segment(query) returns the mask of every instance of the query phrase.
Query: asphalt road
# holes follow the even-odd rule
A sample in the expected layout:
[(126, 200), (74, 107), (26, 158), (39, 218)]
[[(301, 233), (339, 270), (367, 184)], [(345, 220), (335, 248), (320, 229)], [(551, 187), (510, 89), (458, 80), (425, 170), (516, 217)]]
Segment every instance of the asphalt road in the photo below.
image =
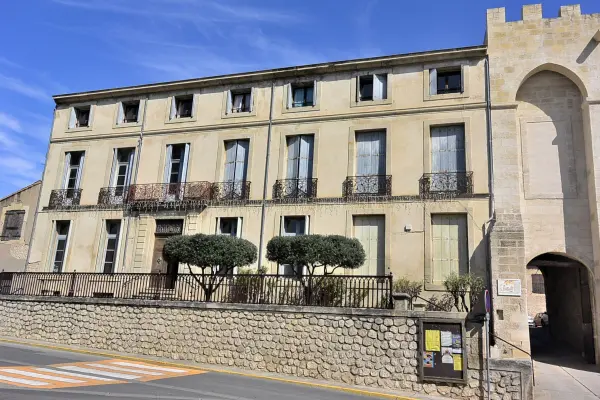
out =
[(206, 372), (189, 368), (159, 364), (151, 361), (135, 361), (89, 355), (73, 352), (51, 350), (37, 347), (13, 344), (0, 343), (0, 400), (76, 400), (136, 399), (167, 400), (235, 400), (264, 399), (302, 400), (312, 399), (345, 400), (373, 399), (373, 397), (344, 392), (335, 390), (224, 373)]

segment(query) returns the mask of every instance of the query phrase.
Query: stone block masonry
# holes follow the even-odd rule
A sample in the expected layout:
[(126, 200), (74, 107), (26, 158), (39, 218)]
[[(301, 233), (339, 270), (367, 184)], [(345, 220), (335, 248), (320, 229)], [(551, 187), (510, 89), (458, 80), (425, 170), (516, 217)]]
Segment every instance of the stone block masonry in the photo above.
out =
[[(163, 301), (129, 301), (106, 299), (77, 299), (0, 296), (0, 335), (123, 352), (235, 367), (377, 388), (417, 392), (454, 398), (481, 399), (485, 395), (483, 382), (485, 370), (480, 351), (480, 326), (469, 327), (467, 336), (468, 358), (468, 384), (422, 383), (418, 376), (419, 354), (418, 329), (420, 317), (465, 318), (465, 314), (377, 310), (238, 305), (234, 304), (186, 303)], [(530, 364), (514, 360), (495, 360), (491, 367), (493, 399), (524, 399), (529, 398)]]

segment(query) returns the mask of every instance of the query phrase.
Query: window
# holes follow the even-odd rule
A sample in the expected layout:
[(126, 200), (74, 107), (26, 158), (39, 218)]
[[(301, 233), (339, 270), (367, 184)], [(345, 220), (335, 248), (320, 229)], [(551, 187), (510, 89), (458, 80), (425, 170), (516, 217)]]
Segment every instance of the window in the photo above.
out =
[(138, 121), (140, 105), (140, 101), (139, 100), (135, 101), (128, 101), (119, 103), (118, 117), (117, 124), (130, 123), (137, 123)]
[(189, 144), (175, 144), (167, 146), (166, 162), (165, 167), (164, 182), (171, 184), (186, 182), (188, 156), (189, 158)]
[(241, 140), (226, 141), (225, 144), (226, 157), (224, 171), (224, 181), (229, 182), (241, 182), (246, 181), (247, 167), (248, 160), (249, 140), (245, 139)]
[(63, 189), (67, 189), (67, 198), (73, 198), (75, 195), (75, 191), (80, 188), (81, 178), (84, 160), (85, 156), (85, 152), (81, 151), (77, 151), (75, 152), (67, 152), (65, 158), (65, 172), (64, 176)]
[(314, 139), (313, 135), (299, 135), (295, 136), (287, 136), (287, 179), (295, 179), (307, 181), (312, 179), (313, 159), (313, 145)]
[(252, 112), (252, 104), (253, 98), (252, 93), (252, 89), (246, 89), (244, 90), (230, 90), (228, 93), (228, 100), (227, 109), (228, 113), (237, 113)]
[[(281, 224), (281, 236), (298, 236), (308, 234), (309, 222), (309, 216), (283, 216)], [(279, 274), (286, 276), (291, 276), (302, 275), (306, 271), (294, 271), (293, 265), (280, 265), (279, 270)]]
[(115, 188), (115, 196), (122, 196), (126, 189), (130, 185), (132, 166), (133, 166), (134, 150), (133, 148), (122, 148), (114, 150), (113, 165), (111, 173), (110, 186)]
[(68, 238), (70, 226), (70, 221), (56, 221), (55, 226), (54, 254), (53, 265), (53, 272), (58, 273), (63, 272), (67, 249), (68, 242)]
[(453, 93), (463, 93), (463, 86), (462, 67), (458, 67), (439, 69), (430, 69), (430, 94), (433, 95)]
[(193, 95), (182, 95), (180, 96), (173, 96), (172, 99), (171, 108), (170, 119), (190, 118), (193, 117), (194, 111), (194, 100), (195, 100)]
[(375, 74), (371, 75), (365, 75), (357, 77), (358, 82), (357, 101), (367, 101), (387, 99), (387, 74)]
[(536, 274), (531, 275), (532, 287), (532, 293), (539, 294), (545, 294), (545, 288), (543, 275), (540, 273)]
[(459, 184), (458, 173), (463, 173), (466, 171), (465, 148), (465, 140), (464, 125), (451, 125), (453, 126), (431, 127), (431, 170), (432, 174), (431, 183), (431, 191), (455, 191), (459, 189)]
[(90, 126), (92, 110), (91, 105), (81, 106), (72, 107), (70, 119), (69, 124), (69, 129), (88, 127)]
[(121, 220), (106, 220), (106, 243), (105, 247), (103, 269), (103, 273), (114, 273), (116, 270), (117, 255), (119, 238), (121, 224)]
[(386, 135), (384, 131), (376, 131), (372, 132), (364, 132), (356, 133), (356, 181), (354, 191), (358, 194), (381, 194), (386, 193)]
[(363, 247), (366, 256), (364, 264), (353, 273), (356, 275), (385, 275), (385, 217), (381, 215), (362, 215), (353, 217), (353, 236), (358, 239)]
[(234, 217), (225, 217), (221, 218), (218, 218), (217, 226), (218, 230), (217, 234), (225, 235), (229, 235), (235, 237), (241, 237), (241, 232), (242, 218)]
[(25, 212), (24, 210), (10, 210), (5, 213), (4, 218), (4, 222), (1, 239), (2, 241), (15, 240), (21, 238), (21, 233)]
[(468, 254), (467, 231), (467, 220), (465, 215), (457, 214), (435, 214), (431, 216), (432, 230), (432, 283), (441, 285), (448, 276), (453, 273), (460, 275), (464, 274), (468, 272)]
[(288, 108), (297, 108), (311, 106), (316, 106), (316, 81), (312, 82), (305, 82), (293, 83), (289, 84), (288, 89)]

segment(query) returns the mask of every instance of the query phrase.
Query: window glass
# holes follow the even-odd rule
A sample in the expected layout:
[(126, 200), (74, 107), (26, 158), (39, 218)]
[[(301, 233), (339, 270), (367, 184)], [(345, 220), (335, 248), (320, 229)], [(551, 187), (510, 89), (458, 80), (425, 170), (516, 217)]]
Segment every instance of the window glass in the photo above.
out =
[(371, 75), (359, 76), (359, 83), (360, 101), (370, 100), (374, 99), (373, 98), (373, 76)]
[(438, 94), (453, 93), (460, 93), (462, 89), (462, 84), (461, 69), (454, 69), (452, 70), (437, 70), (437, 88)]

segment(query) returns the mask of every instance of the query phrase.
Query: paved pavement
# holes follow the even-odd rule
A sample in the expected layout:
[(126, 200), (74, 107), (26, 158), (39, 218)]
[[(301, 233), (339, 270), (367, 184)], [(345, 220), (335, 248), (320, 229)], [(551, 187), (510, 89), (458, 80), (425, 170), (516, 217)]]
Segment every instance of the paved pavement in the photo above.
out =
[(535, 400), (600, 400), (600, 368), (596, 365), (587, 364), (580, 356), (571, 352), (563, 346), (555, 344), (549, 339), (548, 334), (542, 327), (531, 331), (532, 347), (534, 357), (535, 379)]
[[(0, 342), (0, 400), (104, 400), (108, 397), (116, 399), (217, 400), (283, 399), (288, 400), (326, 399), (331, 400), (351, 400), (374, 399), (373, 395), (347, 392), (321, 387), (262, 378), (243, 376), (222, 372), (208, 372), (187, 364), (163, 364), (150, 359), (131, 359), (116, 357), (104, 357), (68, 351), (61, 351), (27, 345)], [(381, 397), (406, 400), (410, 397), (394, 396), (388, 394)]]

